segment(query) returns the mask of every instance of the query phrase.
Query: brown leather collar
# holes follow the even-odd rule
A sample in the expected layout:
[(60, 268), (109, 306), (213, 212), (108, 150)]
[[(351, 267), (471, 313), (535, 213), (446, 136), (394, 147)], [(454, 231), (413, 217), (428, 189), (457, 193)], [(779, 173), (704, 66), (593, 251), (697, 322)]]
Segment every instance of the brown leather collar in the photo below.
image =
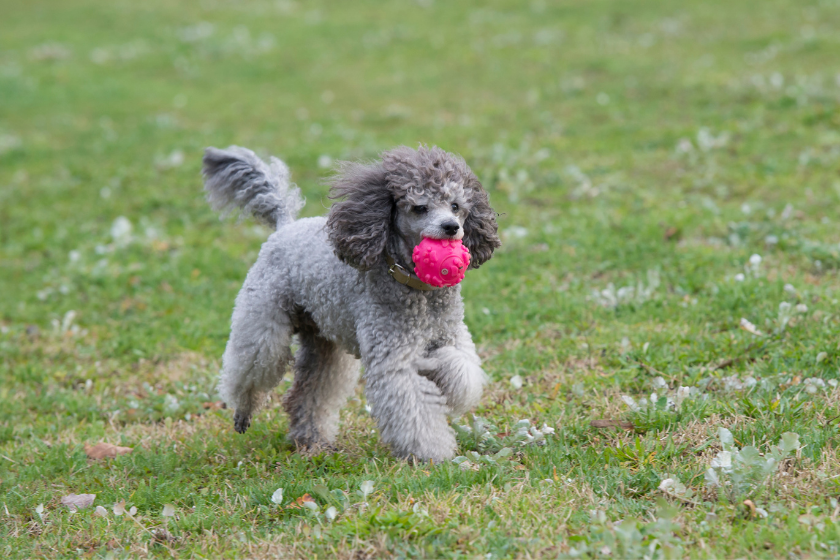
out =
[(399, 283), (421, 291), (431, 291), (439, 289), (435, 287), (423, 282), (416, 276), (399, 264), (386, 252), (385, 256), (388, 267), (389, 274)]

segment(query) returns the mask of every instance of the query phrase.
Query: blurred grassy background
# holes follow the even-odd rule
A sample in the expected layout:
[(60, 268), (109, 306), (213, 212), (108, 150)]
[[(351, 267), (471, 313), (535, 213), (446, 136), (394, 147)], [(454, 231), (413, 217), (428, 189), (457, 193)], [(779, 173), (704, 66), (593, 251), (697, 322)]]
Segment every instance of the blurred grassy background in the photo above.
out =
[[(468, 322), (495, 381), (482, 412), (503, 424), (527, 416), (571, 429), (544, 460), (592, 476), (601, 458), (598, 443), (585, 460), (566, 449), (592, 444), (586, 422), (610, 409), (618, 392), (646, 391), (652, 367), (674, 385), (692, 385), (709, 376), (708, 366), (750, 350), (751, 336), (737, 329), (741, 316), (770, 331), (781, 300), (806, 304), (810, 314), (778, 344), (733, 365), (740, 374), (837, 377), (837, 294), (840, 133), (840, 4), (835, 0), (736, 2), (595, 1), (461, 2), (122, 1), (36, 1), (0, 5), (0, 353), (0, 440), (9, 461), (0, 464), (1, 489), (20, 493), (6, 503), (16, 518), (12, 537), (31, 520), (34, 505), (49, 500), (35, 456), (52, 456), (60, 485), (79, 485), (63, 456), (81, 453), (79, 443), (121, 432), (126, 444), (138, 445), (124, 430), (195, 416), (213, 396), (213, 376), (227, 336), (233, 299), (267, 232), (250, 223), (221, 222), (202, 199), (200, 165), (203, 147), (237, 144), (284, 158), (308, 199), (304, 215), (323, 214), (328, 203), (322, 180), (337, 159), (368, 159), (397, 144), (431, 143), (464, 155), (492, 195), (506, 246), (464, 282)], [(605, 501), (615, 517), (649, 510), (665, 465), (649, 464), (641, 493)], [(289, 457), (281, 416), (253, 432), (273, 434), (259, 453)], [(227, 454), (253, 460), (246, 444), (229, 436), (223, 412), (211, 431)], [(583, 506), (566, 511), (562, 494), (550, 517), (556, 525), (574, 510), (566, 538), (586, 524)], [(818, 464), (835, 428), (819, 428), (807, 452)], [(456, 545), (444, 540), (430, 550), (485, 554), (491, 544)], [(531, 533), (510, 528), (498, 533), (511, 555), (525, 554), (515, 539)], [(375, 439), (354, 439), (344, 443), (369, 459), (377, 454)], [(795, 427), (788, 418), (765, 425), (767, 442)], [(448, 478), (429, 485), (447, 492), (470, 481)], [(744, 268), (753, 253), (763, 255), (760, 274)], [(715, 413), (734, 418), (745, 411), (725, 408), (723, 396)], [(522, 392), (511, 391), (508, 380), (517, 374), (526, 380)], [(727, 535), (720, 547), (752, 547)], [(174, 498), (148, 495), (149, 508)], [(107, 484), (99, 491), (117, 500), (122, 495)], [(813, 426), (816, 416), (804, 416), (800, 426)], [(65, 447), (40, 448), (42, 439)], [(615, 485), (626, 476), (616, 466)]]

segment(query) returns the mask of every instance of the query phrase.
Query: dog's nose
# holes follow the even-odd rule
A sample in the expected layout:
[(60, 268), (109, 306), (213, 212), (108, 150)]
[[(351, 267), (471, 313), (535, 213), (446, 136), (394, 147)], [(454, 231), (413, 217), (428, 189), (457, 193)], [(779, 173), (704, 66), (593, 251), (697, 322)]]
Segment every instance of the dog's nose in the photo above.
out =
[(456, 235), (460, 228), (460, 224), (454, 221), (449, 221), (444, 223), (440, 226), (444, 231), (447, 235), (451, 236)]

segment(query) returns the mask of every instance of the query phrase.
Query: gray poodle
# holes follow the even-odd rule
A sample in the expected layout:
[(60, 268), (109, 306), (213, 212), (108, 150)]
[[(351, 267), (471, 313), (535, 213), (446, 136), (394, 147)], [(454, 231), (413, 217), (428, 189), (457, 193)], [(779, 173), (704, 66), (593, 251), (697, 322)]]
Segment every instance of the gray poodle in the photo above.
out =
[[(359, 360), (364, 367), (366, 394), (383, 439), (397, 457), (438, 461), (453, 457), (457, 444), (446, 417), (460, 415), (478, 403), (486, 377), (465, 322), (460, 286), (434, 288), (413, 277), (412, 250), (424, 237), (462, 239), (472, 255), (470, 268), (479, 268), (500, 244), (495, 216), (481, 183), (461, 158), (436, 147), (399, 147), (383, 154), (381, 162), (366, 164), (344, 162), (331, 181), (331, 198), (336, 199), (327, 216), (294, 220), (304, 202), (290, 181), (288, 166), (274, 157), (268, 165), (249, 150), (234, 146), (225, 150), (207, 148), (203, 161), (206, 197), (217, 211), (236, 207), (276, 230), (265, 242), (236, 299), (230, 338), (224, 354), (219, 390), (224, 401), (235, 409), (234, 428), (243, 434), (270, 391), (282, 380), (288, 363), (293, 363), (294, 381), (283, 402), (290, 419), (289, 437), (301, 448), (312, 449), (332, 446), (337, 432), (340, 408), (352, 393), (360, 373)], [(290, 346), (293, 334), (298, 335), (299, 348), (292, 360)]]

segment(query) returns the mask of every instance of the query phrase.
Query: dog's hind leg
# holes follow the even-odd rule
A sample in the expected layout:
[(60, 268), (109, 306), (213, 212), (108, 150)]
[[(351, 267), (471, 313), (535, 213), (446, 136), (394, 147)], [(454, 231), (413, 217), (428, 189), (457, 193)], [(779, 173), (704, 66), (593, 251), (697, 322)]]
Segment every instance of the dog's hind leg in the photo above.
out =
[(300, 347), (295, 356), (294, 375), (294, 382), (284, 399), (284, 407), (290, 418), (289, 438), (300, 448), (312, 450), (332, 445), (335, 439), (338, 427), (340, 409), (354, 389), (359, 377), (359, 362), (332, 342), (320, 336), (315, 328), (305, 327), (299, 333)]
[(250, 425), (251, 417), (262, 405), (269, 391), (280, 382), (291, 360), (290, 343), (292, 328), (288, 313), (270, 297), (265, 297), (272, 292), (259, 284), (259, 280), (251, 282), (256, 276), (249, 275), (237, 298), (232, 320), (232, 331), (223, 358), (223, 368), (218, 387), (222, 400), (235, 409), (234, 426), (237, 432), (244, 433)]

